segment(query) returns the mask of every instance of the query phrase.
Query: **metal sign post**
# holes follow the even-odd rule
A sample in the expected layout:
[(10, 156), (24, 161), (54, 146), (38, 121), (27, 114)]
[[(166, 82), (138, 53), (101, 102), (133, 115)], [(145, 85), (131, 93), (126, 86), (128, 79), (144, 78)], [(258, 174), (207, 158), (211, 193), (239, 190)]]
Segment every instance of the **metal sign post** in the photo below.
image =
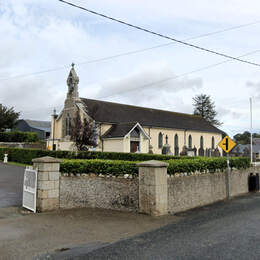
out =
[(227, 199), (230, 199), (230, 164), (229, 157), (229, 153), (227, 153), (227, 167), (226, 176), (227, 174), (226, 178), (227, 182), (226, 180), (226, 193)]
[(230, 199), (230, 166), (229, 153), (236, 145), (236, 144), (232, 139), (227, 136), (223, 138), (223, 140), (217, 145), (221, 148), (227, 153), (227, 163), (226, 180), (226, 195), (227, 199)]
[(25, 170), (24, 177), (23, 196), (23, 207), (33, 211), (35, 214), (36, 210), (36, 202), (37, 184), (37, 170), (32, 169), (30, 168), (26, 168)]

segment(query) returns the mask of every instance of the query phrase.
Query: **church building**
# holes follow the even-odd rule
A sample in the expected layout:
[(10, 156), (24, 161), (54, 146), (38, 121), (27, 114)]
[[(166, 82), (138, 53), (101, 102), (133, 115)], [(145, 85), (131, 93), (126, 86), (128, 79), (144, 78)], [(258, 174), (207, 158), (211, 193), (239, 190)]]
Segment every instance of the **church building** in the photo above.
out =
[(109, 152), (120, 152), (133, 153), (138, 152), (143, 153), (183, 155), (187, 154), (192, 156), (197, 155), (203, 156), (220, 155), (217, 145), (222, 140), (222, 131), (212, 125), (200, 116), (142, 107), (103, 101), (79, 97), (78, 89), (79, 79), (72, 64), (67, 81), (68, 90), (63, 109), (58, 116), (54, 113), (51, 124), (51, 136), (47, 144), (49, 149), (62, 150), (75, 150), (76, 148), (70, 137), (71, 126), (78, 110), (82, 120), (85, 118), (93, 123), (96, 136), (96, 147), (89, 150)]

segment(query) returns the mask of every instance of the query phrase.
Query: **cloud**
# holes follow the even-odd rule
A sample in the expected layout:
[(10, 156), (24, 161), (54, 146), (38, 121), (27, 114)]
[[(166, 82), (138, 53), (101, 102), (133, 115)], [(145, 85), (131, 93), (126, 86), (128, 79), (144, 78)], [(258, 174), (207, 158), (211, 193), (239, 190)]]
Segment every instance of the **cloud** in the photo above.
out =
[(136, 68), (135, 71), (128, 74), (122, 77), (103, 82), (98, 85), (97, 92), (94, 98), (135, 105), (179, 112), (192, 113), (192, 109), (191, 102), (184, 103), (184, 99), (191, 101), (191, 93), (202, 88), (203, 83), (201, 78), (175, 78), (176, 75), (170, 65), (166, 63), (156, 63), (152, 64), (145, 64)]
[(135, 101), (154, 98), (154, 100), (164, 93), (171, 94), (186, 90), (196, 90), (202, 88), (202, 80), (199, 78), (187, 79), (189, 78), (176, 78), (176, 75), (172, 69), (169, 64), (146, 64), (125, 76), (118, 79), (113, 79), (106, 82), (100, 84), (100, 88), (97, 94), (97, 98), (106, 98), (114, 96), (126, 97), (130, 100), (135, 100)]
[(260, 80), (259, 82), (255, 82), (249, 81), (246, 83), (246, 87), (250, 89), (251, 95), (251, 97), (255, 97), (253, 98), (259, 101), (260, 99)]
[(222, 120), (226, 119), (227, 118), (231, 118), (235, 120), (240, 119), (243, 117), (243, 113), (232, 110), (234, 109), (230, 109), (223, 107), (217, 107), (216, 110), (218, 114), (218, 117)]
[[(1, 80), (18, 75), (71, 65), (72, 60), (76, 63), (92, 60), (149, 47), (168, 42), (162, 39), (121, 25), (65, 5), (57, 1), (33, 0), (7, 0), (0, 3), (0, 32), (3, 36), (0, 42), (0, 102), (23, 112), (22, 117), (34, 119), (48, 119), (54, 106), (59, 110), (63, 104), (67, 92), (66, 80), (69, 69), (67, 68), (51, 72), (7, 80)], [(249, 79), (260, 82), (257, 71), (253, 67), (233, 62), (207, 71), (202, 71), (189, 77), (164, 80), (223, 60), (222, 59), (176, 44), (166, 47), (96, 63), (88, 63), (75, 67), (80, 79), (79, 89), (81, 96), (89, 98), (103, 98), (111, 101), (178, 111), (192, 113), (192, 97), (199, 92), (209, 94), (229, 111), (218, 112), (225, 120), (225, 131), (246, 126), (245, 115), (248, 109), (248, 90), (260, 97), (260, 83), (255, 83), (254, 87), (245, 89), (245, 84)], [(162, 2), (154, 0), (148, 1), (127, 1), (111, 0), (108, 5), (106, 0), (94, 1), (74, 0), (74, 2), (90, 8), (181, 39), (195, 36), (233, 26), (258, 20), (259, 1), (251, 0), (249, 5), (245, 0), (216, 1), (200, 0), (196, 1), (186, 0), (177, 3), (169, 0)], [(226, 52), (233, 55), (239, 55), (258, 48), (258, 25), (234, 31), (198, 39), (194, 42), (199, 45)], [(235, 98), (239, 103), (234, 104)], [(256, 128), (260, 126), (256, 121)]]

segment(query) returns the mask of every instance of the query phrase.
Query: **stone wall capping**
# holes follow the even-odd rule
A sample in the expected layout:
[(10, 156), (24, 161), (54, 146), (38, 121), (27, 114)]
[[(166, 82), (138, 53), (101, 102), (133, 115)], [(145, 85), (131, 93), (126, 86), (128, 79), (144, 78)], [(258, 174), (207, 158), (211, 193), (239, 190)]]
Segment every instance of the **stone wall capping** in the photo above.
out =
[(149, 160), (151, 161), (140, 162), (142, 163), (137, 163), (137, 166), (140, 167), (151, 167), (155, 168), (168, 167), (169, 165), (168, 163), (155, 160)]
[(61, 163), (62, 161), (61, 159), (53, 158), (55, 157), (46, 156), (45, 157), (37, 158), (32, 160), (33, 163)]

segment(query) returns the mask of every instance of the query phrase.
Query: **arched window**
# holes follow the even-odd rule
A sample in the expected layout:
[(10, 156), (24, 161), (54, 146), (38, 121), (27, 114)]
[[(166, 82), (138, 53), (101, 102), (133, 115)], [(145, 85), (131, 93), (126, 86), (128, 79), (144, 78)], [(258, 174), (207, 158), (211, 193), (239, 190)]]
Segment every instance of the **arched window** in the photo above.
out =
[(204, 140), (202, 135), (200, 138), (200, 148), (202, 148), (203, 150), (204, 144)]
[(215, 140), (213, 135), (212, 138), (212, 147), (210, 148), (215, 149)]
[(188, 148), (191, 149), (192, 149), (192, 137), (193, 136), (189, 135), (188, 142)]
[(67, 114), (66, 119), (66, 136), (69, 136), (70, 134), (70, 130), (71, 120), (69, 114)]
[(174, 138), (174, 154), (175, 156), (179, 155), (179, 146), (178, 139), (178, 135), (176, 134)]
[(204, 140), (202, 135), (200, 138), (200, 147), (198, 151), (199, 156), (204, 156), (205, 154), (204, 147), (203, 149), (204, 145)]
[(160, 132), (158, 136), (158, 148), (162, 148), (163, 144), (163, 136), (161, 132)]

